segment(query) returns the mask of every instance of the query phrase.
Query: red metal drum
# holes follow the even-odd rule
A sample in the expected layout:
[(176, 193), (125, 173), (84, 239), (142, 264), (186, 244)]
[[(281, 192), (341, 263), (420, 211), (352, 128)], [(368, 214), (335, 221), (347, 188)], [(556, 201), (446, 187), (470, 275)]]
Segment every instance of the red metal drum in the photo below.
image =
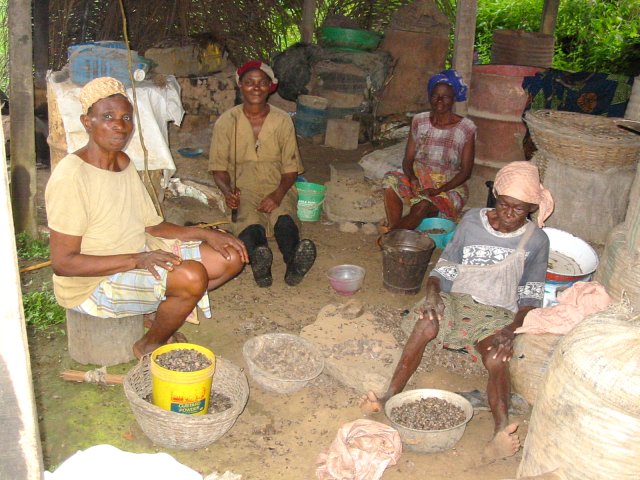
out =
[(537, 67), (510, 65), (473, 65), (468, 107), (468, 115), (478, 126), (476, 145), (476, 161), (481, 164), (492, 165), (525, 159), (522, 143), (527, 128), (522, 120), (522, 114), (527, 103), (527, 94), (522, 87), (523, 77), (532, 76), (545, 69)]
[(491, 63), (496, 64), (523, 65), (534, 66), (548, 68), (552, 66), (554, 51), (554, 36), (537, 32), (528, 32), (521, 30), (508, 30), (496, 30), (493, 32), (491, 56)]

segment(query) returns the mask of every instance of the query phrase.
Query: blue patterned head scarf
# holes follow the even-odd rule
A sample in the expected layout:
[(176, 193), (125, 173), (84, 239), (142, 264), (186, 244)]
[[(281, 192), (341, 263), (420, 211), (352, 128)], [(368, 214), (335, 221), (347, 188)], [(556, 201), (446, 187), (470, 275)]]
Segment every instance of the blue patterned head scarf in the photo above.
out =
[(449, 69), (432, 76), (429, 80), (428, 85), (428, 93), (430, 98), (432, 93), (432, 92), (436, 85), (441, 84), (445, 84), (451, 86), (454, 91), (455, 101), (458, 102), (465, 101), (467, 97), (468, 86), (466, 84), (456, 71), (452, 69)]

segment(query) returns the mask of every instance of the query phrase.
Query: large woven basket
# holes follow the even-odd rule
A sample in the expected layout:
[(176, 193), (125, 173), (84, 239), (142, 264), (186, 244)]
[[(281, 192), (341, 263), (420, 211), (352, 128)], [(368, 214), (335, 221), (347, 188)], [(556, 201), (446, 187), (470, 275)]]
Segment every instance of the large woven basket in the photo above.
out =
[(575, 167), (593, 171), (604, 171), (617, 167), (629, 166), (640, 159), (640, 136), (634, 134), (617, 127), (618, 124), (624, 124), (625, 120), (578, 113), (542, 109), (535, 111), (528, 111), (525, 115), (525, 119), (534, 142), (538, 148), (561, 162), (569, 164)]
[(152, 387), (149, 369), (149, 357), (145, 356), (126, 376), (124, 382), (124, 391), (138, 423), (145, 434), (156, 444), (163, 447), (181, 450), (196, 449), (206, 447), (220, 438), (231, 428), (245, 407), (249, 393), (247, 378), (240, 368), (229, 361), (219, 357), (216, 358), (216, 367), (212, 384), (212, 392), (218, 392), (228, 397), (232, 404), (231, 408), (219, 413), (209, 413), (197, 416), (189, 415), (163, 410), (144, 399), (150, 397)]
[[(285, 333), (269, 333), (252, 338), (246, 341), (243, 347), (243, 355), (250, 375), (262, 388), (273, 393), (284, 394), (294, 393), (306, 386), (309, 381), (317, 377), (324, 369), (324, 357), (312, 343), (299, 336)], [(268, 348), (277, 348), (289, 353), (295, 347), (301, 348), (307, 351), (310, 357), (309, 374), (297, 377), (287, 378), (283, 375), (279, 376), (265, 370), (256, 363), (255, 358), (264, 350)]]

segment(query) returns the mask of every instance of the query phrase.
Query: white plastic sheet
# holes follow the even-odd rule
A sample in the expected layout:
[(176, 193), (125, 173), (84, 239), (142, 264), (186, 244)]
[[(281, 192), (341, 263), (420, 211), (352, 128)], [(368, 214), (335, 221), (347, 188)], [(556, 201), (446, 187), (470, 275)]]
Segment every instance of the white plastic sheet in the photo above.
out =
[[(179, 126), (185, 113), (180, 98), (180, 87), (175, 77), (168, 74), (166, 78), (167, 83), (165, 87), (158, 87), (149, 81), (145, 81), (136, 83), (136, 94), (144, 143), (148, 153), (148, 170), (165, 170), (165, 183), (175, 171), (176, 167), (169, 148), (168, 139), (168, 122), (172, 121)], [(60, 74), (54, 75), (49, 71), (47, 75), (47, 81), (52, 86), (57, 102), (64, 128), (68, 153), (72, 153), (87, 144), (88, 136), (79, 120), (82, 112), (79, 96), (82, 87), (75, 84), (69, 79), (59, 82), (53, 81)], [(125, 150), (134, 163), (138, 170), (144, 170), (144, 156), (137, 127), (137, 121), (134, 133)], [(127, 92), (130, 100), (133, 99), (132, 89), (128, 87)]]
[(167, 453), (139, 454), (123, 451), (111, 445), (97, 445), (76, 453), (63, 462), (53, 473), (45, 471), (44, 480), (111, 480), (118, 479), (122, 480), (133, 479), (176, 480), (203, 480), (202, 475), (177, 461)]

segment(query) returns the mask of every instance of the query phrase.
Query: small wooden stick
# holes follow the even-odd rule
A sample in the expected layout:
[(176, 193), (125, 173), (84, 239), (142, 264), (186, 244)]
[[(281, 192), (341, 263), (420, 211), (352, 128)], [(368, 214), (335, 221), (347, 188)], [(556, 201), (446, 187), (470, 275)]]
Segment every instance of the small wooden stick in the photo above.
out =
[(61, 378), (66, 381), (72, 381), (82, 383), (94, 383), (108, 385), (122, 384), (124, 380), (124, 375), (106, 373), (106, 368), (103, 372), (102, 369), (97, 369), (86, 372), (74, 370), (65, 370), (61, 372)]
[(193, 226), (195, 226), (201, 228), (217, 227), (224, 224), (229, 224), (229, 222), (225, 220), (221, 220), (223, 221), (218, 221), (210, 223), (200, 223)]
[(23, 268), (19, 270), (19, 273), (22, 273), (35, 270), (46, 267), (51, 265), (51, 260), (49, 260), (44, 262), (26, 267)]

